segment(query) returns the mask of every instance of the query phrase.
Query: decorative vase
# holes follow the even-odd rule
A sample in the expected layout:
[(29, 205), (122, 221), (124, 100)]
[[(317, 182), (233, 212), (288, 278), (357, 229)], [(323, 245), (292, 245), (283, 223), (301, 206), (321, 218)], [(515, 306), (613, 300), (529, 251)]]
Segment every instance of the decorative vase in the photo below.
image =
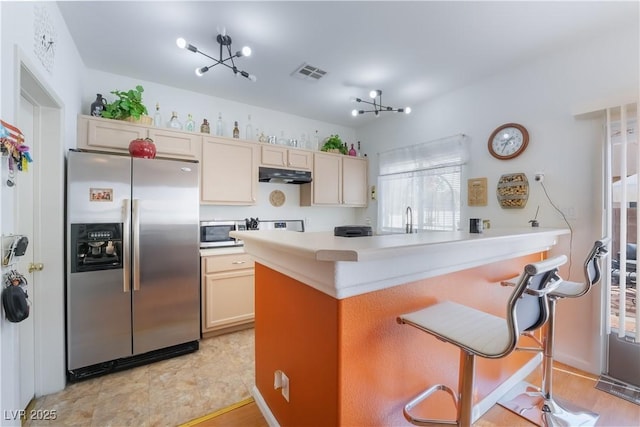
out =
[(90, 109), (90, 113), (92, 116), (101, 117), (102, 113), (102, 111), (106, 108), (107, 102), (102, 96), (101, 94), (97, 94), (96, 100), (91, 104)]
[(156, 154), (156, 148), (153, 140), (149, 138), (143, 139), (135, 139), (130, 142), (129, 147), (129, 151), (131, 156), (141, 158), (151, 159), (155, 158)]

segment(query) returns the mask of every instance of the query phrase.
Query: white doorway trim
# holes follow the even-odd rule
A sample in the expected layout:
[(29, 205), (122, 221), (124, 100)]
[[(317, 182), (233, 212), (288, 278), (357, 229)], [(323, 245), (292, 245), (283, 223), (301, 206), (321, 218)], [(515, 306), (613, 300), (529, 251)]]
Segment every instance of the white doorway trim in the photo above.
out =
[(33, 160), (39, 162), (39, 180), (35, 184), (34, 204), (36, 223), (34, 233), (39, 238), (33, 244), (34, 258), (45, 264), (45, 269), (40, 274), (39, 287), (34, 290), (34, 301), (47, 302), (40, 304), (34, 315), (35, 343), (35, 393), (37, 397), (63, 389), (65, 385), (65, 355), (64, 312), (64, 149), (63, 134), (64, 110), (62, 101), (43, 76), (20, 48), (16, 45), (15, 50), (14, 89), (14, 112), (19, 111), (19, 104), (21, 95), (32, 101), (35, 107), (34, 114), (35, 128), (41, 130), (34, 136), (40, 148), (40, 158)]

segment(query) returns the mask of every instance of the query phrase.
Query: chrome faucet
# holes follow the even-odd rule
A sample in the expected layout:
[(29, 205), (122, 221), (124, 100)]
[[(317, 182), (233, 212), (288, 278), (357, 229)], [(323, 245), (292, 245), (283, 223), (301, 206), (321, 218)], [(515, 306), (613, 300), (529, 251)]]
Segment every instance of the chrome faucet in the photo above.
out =
[(406, 234), (413, 233), (413, 219), (412, 210), (410, 206), (407, 206), (406, 211), (406, 225), (405, 230)]

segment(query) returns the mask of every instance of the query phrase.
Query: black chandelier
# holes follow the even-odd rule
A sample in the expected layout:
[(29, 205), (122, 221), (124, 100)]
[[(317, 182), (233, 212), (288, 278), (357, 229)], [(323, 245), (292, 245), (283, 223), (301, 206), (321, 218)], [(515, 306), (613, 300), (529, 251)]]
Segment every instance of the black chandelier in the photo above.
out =
[[(236, 76), (240, 75), (254, 82), (256, 81), (256, 77), (248, 72), (238, 69), (233, 59), (251, 55), (251, 47), (245, 46), (234, 54), (232, 54), (231, 48), (232, 38), (224, 33), (218, 35), (216, 39), (219, 44), (219, 58), (217, 59), (201, 51), (196, 47), (186, 42), (185, 38), (178, 38), (176, 41), (177, 46), (182, 49), (186, 49), (192, 52), (201, 54), (215, 62), (211, 65), (195, 69), (196, 76), (201, 76), (210, 69), (218, 64), (223, 65), (231, 69)], [(223, 55), (225, 48), (229, 56), (223, 59)]]
[(411, 111), (411, 107), (401, 108), (394, 108), (387, 106), (382, 105), (382, 90), (372, 90), (369, 94), (370, 98), (372, 98), (374, 102), (367, 101), (359, 98), (355, 98), (355, 101), (359, 103), (364, 103), (373, 106), (373, 110), (360, 110), (356, 109), (352, 110), (352, 114), (354, 117), (362, 114), (371, 112), (375, 113), (376, 117), (379, 117), (379, 113), (382, 111), (397, 112), (409, 114)]

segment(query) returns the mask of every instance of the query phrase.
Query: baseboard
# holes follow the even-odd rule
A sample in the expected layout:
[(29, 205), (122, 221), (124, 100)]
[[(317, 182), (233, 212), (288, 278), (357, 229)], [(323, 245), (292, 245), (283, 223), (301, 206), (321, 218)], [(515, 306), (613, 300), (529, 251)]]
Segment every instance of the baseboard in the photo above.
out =
[(270, 409), (263, 398), (260, 392), (254, 384), (251, 390), (251, 394), (254, 399), (256, 404), (270, 427), (280, 427), (280, 426), (276, 419), (270, 410)]

